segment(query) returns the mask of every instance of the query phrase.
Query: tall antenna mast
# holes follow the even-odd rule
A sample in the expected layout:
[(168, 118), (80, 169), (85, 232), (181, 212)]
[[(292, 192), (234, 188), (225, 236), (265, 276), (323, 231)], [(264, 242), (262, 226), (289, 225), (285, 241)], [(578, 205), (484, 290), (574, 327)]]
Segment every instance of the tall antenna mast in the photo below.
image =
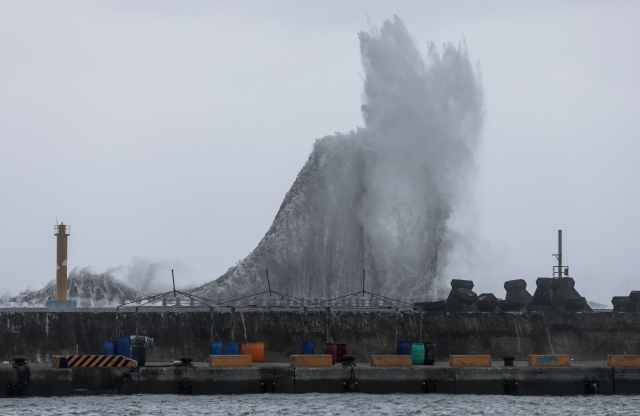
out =
[(557, 255), (558, 263), (558, 278), (562, 277), (562, 230), (558, 230), (558, 257)]
[(364, 298), (365, 295), (365, 270), (363, 270), (363, 281), (362, 292)]
[(554, 271), (553, 272), (553, 278), (560, 278), (564, 276), (568, 276), (568, 267), (565, 265), (563, 270), (562, 255), (562, 230), (558, 230), (558, 253), (553, 255), (558, 259), (558, 265), (553, 267)]

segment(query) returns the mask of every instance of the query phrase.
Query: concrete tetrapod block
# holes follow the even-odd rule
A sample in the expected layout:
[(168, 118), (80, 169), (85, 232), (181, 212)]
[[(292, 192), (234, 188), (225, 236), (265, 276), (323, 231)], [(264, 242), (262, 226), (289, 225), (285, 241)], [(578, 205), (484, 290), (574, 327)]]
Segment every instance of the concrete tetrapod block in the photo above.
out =
[(516, 293), (522, 290), (526, 290), (527, 284), (525, 280), (523, 279), (516, 279), (508, 281), (504, 282), (504, 287), (507, 292), (516, 292)]
[(626, 296), (616, 296), (612, 298), (613, 312), (628, 312), (630, 308), (631, 302), (630, 297)]
[(452, 289), (446, 301), (446, 311), (451, 312), (475, 312), (477, 309), (477, 294), (470, 289), (462, 288), (458, 288), (456, 289)]
[(449, 359), (450, 366), (455, 367), (487, 367), (491, 366), (491, 355), (451, 355)]
[(607, 359), (607, 363), (609, 366), (632, 367), (640, 367), (640, 355), (608, 355)]
[(521, 279), (516, 279), (505, 282), (504, 287), (506, 291), (505, 300), (500, 302), (498, 306), (504, 311), (513, 311), (526, 312), (526, 308), (530, 303), (532, 299), (532, 295), (526, 290), (527, 284), (525, 280)]
[(586, 298), (582, 297), (568, 297), (564, 299), (564, 303), (565, 311), (585, 311), (587, 304)]
[(252, 355), (209, 355), (209, 367), (248, 367), (252, 366)]
[(412, 367), (412, 357), (407, 355), (371, 355), (371, 366), (384, 367)]
[(631, 312), (640, 312), (640, 291), (631, 291), (629, 297), (628, 311)]
[(450, 283), (453, 291), (454, 290), (461, 288), (472, 290), (474, 286), (474, 285), (473, 281), (469, 280), (453, 279)]
[(331, 367), (333, 364), (333, 359), (331, 355), (326, 354), (322, 355), (290, 355), (290, 367)]
[(489, 312), (500, 311), (495, 309), (498, 305), (498, 301), (494, 294), (490, 293), (482, 293), (477, 297), (478, 301), (477, 308), (480, 311), (485, 312)]
[[(528, 311), (566, 311), (565, 302), (566, 298), (582, 298), (575, 288), (575, 282), (573, 278), (567, 277), (561, 278), (538, 278), (536, 282), (537, 287), (532, 299), (528, 307)], [(580, 300), (571, 300), (570, 310), (578, 310), (583, 304)], [(584, 301), (584, 311), (593, 312), (586, 302)]]
[(553, 367), (564, 366), (570, 366), (570, 355), (529, 355), (528, 362), (528, 366), (549, 366)]

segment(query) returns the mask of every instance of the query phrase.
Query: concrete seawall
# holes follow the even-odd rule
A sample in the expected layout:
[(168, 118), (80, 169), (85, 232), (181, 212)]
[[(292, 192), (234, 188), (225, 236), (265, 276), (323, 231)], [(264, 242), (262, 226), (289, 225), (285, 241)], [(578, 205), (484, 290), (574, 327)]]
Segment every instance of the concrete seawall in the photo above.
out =
[(502, 362), (494, 362), (491, 367), (448, 367), (448, 363), (438, 363), (434, 366), (392, 367), (374, 367), (361, 362), (354, 367), (333, 366), (329, 367), (291, 367), (285, 363), (269, 363), (255, 364), (251, 367), (208, 367), (203, 363), (185, 367), (159, 363), (137, 368), (53, 368), (47, 364), (31, 364), (29, 382), (24, 383), (15, 369), (7, 365), (0, 366), (0, 380), (5, 388), (0, 388), (0, 397), (23, 396), (57, 396), (111, 394), (193, 394), (197, 395), (283, 393), (345, 393), (354, 392), (374, 394), (403, 393), (417, 394), (426, 393), (459, 394), (528, 395), (640, 394), (640, 368), (609, 367), (604, 363), (575, 363), (570, 367), (527, 367), (525, 362), (517, 362), (515, 367), (505, 367)]
[[(120, 312), (120, 323), (126, 335), (135, 334), (137, 320), (140, 334), (154, 338), (156, 348), (148, 353), (147, 361), (170, 361), (182, 356), (193, 356), (196, 361), (203, 361), (208, 357), (210, 339), (216, 335), (223, 341), (248, 342), (265, 341), (265, 362), (288, 361), (290, 354), (299, 353), (301, 341), (311, 340), (316, 342), (316, 353), (321, 353), (327, 334), (331, 342), (347, 342), (348, 354), (356, 355), (358, 361), (367, 361), (372, 354), (394, 354), (397, 339), (417, 342), (427, 337), (438, 345), (437, 360), (445, 361), (450, 354), (487, 354), (497, 359), (510, 354), (523, 361), (531, 354), (566, 354), (579, 361), (604, 361), (608, 354), (640, 354), (640, 313), (577, 313), (555, 312), (511, 313), (481, 313), (345, 311), (272, 311), (238, 310), (234, 312), (185, 307), (161, 312), (141, 308), (139, 312)], [(110, 339), (115, 327), (116, 311), (72, 312), (30, 312), (0, 311), (0, 359), (8, 361), (11, 356), (24, 355), (31, 362), (48, 362), (54, 354), (101, 354), (103, 341)]]

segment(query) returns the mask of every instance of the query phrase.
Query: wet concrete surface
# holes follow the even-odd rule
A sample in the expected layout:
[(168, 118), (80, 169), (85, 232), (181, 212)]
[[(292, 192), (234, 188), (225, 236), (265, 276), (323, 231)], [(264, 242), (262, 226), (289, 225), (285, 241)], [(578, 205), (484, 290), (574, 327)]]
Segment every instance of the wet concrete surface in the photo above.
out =
[(149, 362), (147, 366), (136, 368), (74, 368), (58, 369), (43, 363), (30, 365), (30, 377), (26, 384), (20, 380), (18, 372), (10, 365), (0, 363), (0, 379), (7, 388), (0, 391), (0, 397), (23, 396), (51, 396), (105, 394), (244, 394), (275, 393), (341, 393), (356, 392), (377, 394), (400, 393), (547, 395), (622, 394), (640, 394), (640, 367), (609, 367), (602, 361), (573, 361), (570, 367), (529, 367), (525, 361), (516, 361), (514, 367), (505, 367), (503, 361), (493, 361), (491, 367), (450, 367), (448, 363), (441, 361), (432, 366), (394, 367), (373, 367), (366, 363), (358, 363), (352, 367), (339, 364), (329, 367), (294, 368), (285, 363), (255, 363), (250, 367), (212, 368), (202, 361), (190, 366), (177, 366), (169, 362)]
[[(129, 311), (120, 314), (119, 321), (124, 334), (134, 335), (138, 324), (140, 335), (152, 337), (156, 347), (148, 352), (147, 360), (166, 361), (192, 355), (196, 361), (203, 361), (208, 357), (210, 341), (216, 339), (225, 342), (265, 342), (265, 360), (287, 362), (290, 355), (300, 353), (301, 341), (314, 341), (316, 354), (322, 353), (324, 342), (347, 342), (347, 354), (356, 356), (359, 361), (367, 360), (370, 355), (394, 354), (398, 341), (421, 342), (429, 340), (437, 344), (436, 359), (446, 361), (450, 355), (463, 354), (489, 355), (495, 359), (510, 355), (521, 361), (534, 354), (566, 354), (579, 361), (605, 360), (608, 354), (640, 355), (640, 313), (519, 312), (507, 313), (466, 313), (403, 311), (371, 311), (319, 310), (305, 312), (301, 310), (253, 311), (185, 310), (158, 311), (150, 307), (137, 313)], [(7, 360), (16, 355), (26, 356), (30, 362), (49, 362), (51, 355), (100, 354), (104, 341), (112, 339), (116, 320), (116, 311), (86, 312), (0, 312), (0, 360)]]

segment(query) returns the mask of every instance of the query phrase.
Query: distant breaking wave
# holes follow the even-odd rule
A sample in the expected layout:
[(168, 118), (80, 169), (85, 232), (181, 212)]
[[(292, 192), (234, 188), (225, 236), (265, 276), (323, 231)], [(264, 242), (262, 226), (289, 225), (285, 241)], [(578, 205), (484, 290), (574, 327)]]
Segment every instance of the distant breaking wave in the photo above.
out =
[(357, 291), (362, 286), (362, 270), (366, 270), (368, 290), (399, 297), (433, 297), (442, 285), (445, 270), (455, 239), (448, 224), (474, 163), (474, 154), (480, 135), (483, 116), (483, 97), (479, 81), (470, 63), (464, 41), (457, 47), (446, 43), (441, 53), (430, 43), (426, 61), (420, 55), (404, 24), (396, 17), (383, 23), (382, 28), (360, 33), (362, 63), (365, 71), (363, 115), (365, 126), (347, 134), (337, 134), (317, 140), (309, 159), (286, 196), (268, 232), (252, 252), (219, 278), (195, 289), (194, 293), (210, 298), (221, 298), (258, 292), (267, 289), (265, 269), (269, 269), (272, 289), (300, 298), (333, 297)]
[[(74, 269), (70, 272), (68, 280), (68, 299), (77, 301), (77, 307), (105, 307), (116, 306), (125, 302), (142, 298), (144, 294), (115, 279), (109, 271), (101, 273), (93, 273), (90, 269)], [(47, 300), (56, 300), (56, 283), (53, 279), (43, 288), (39, 290), (27, 290), (14, 297), (3, 299), (0, 303), (4, 306), (25, 306), (29, 307), (44, 306)]]

